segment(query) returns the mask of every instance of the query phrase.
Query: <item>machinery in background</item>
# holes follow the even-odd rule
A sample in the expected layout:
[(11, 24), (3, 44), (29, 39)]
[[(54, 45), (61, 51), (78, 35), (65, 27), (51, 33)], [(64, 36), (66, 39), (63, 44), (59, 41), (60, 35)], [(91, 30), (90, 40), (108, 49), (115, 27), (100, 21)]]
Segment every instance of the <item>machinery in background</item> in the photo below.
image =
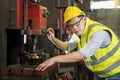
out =
[[(6, 67), (2, 68), (1, 70), (1, 74), (6, 76), (5, 78), (9, 76), (39, 76), (39, 80), (40, 78), (44, 80), (52, 78), (54, 78), (53, 72), (56, 66), (57, 65), (54, 65), (48, 69), (44, 71), (35, 71), (35, 69), (38, 65), (39, 64), (44, 61), (51, 57), (50, 53), (54, 48), (54, 46), (48, 39), (45, 31), (47, 26), (47, 17), (49, 12), (48, 12), (47, 8), (41, 5), (39, 5), (31, 1), (27, 0), (17, 0), (16, 3), (16, 22), (17, 26), (16, 29), (6, 29), (7, 37), (7, 62)], [(11, 79), (9, 80), (13, 80), (15, 79)], [(50, 74), (48, 73), (51, 72)], [(4, 78), (3, 80), (5, 80)], [(48, 76), (49, 75), (51, 76)]]
[[(53, 47), (52, 43), (49, 41), (45, 32), (46, 28), (46, 24), (47, 20), (48, 12), (47, 8), (41, 5), (39, 5), (27, 0), (17, 0), (17, 4), (21, 4), (22, 5), (17, 5), (17, 25), (16, 29), (8, 29), (6, 30), (7, 34), (7, 46), (8, 44), (7, 52), (8, 56), (7, 60), (7, 65), (15, 64), (14, 60), (15, 62), (16, 61), (21, 64), (25, 61), (23, 59), (21, 62), (21, 58), (22, 57), (19, 57), (20, 56), (24, 56), (29, 59), (37, 60), (43, 58), (42, 55), (46, 53), (50, 52)], [(18, 55), (18, 56), (19, 59), (17, 59), (17, 57), (12, 57), (14, 56), (12, 55)], [(27, 64), (31, 64), (33, 63), (29, 63)], [(36, 65), (36, 63), (33, 64)], [(11, 60), (12, 58), (13, 60)], [(49, 45), (51, 46), (48, 46)], [(20, 48), (17, 48), (18, 47)]]

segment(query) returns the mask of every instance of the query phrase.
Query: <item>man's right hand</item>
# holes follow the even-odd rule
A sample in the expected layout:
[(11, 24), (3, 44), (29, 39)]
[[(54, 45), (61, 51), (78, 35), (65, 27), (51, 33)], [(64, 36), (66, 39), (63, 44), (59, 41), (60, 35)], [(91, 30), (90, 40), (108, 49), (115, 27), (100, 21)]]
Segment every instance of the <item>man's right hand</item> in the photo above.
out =
[(48, 38), (54, 45), (63, 50), (66, 50), (67, 48), (67, 43), (64, 42), (55, 37), (55, 32), (53, 28), (48, 28), (47, 31), (48, 34), (47, 35)]
[(48, 34), (47, 35), (50, 40), (51, 37), (51, 39), (55, 38), (55, 32), (53, 28), (48, 28), (47, 31)]

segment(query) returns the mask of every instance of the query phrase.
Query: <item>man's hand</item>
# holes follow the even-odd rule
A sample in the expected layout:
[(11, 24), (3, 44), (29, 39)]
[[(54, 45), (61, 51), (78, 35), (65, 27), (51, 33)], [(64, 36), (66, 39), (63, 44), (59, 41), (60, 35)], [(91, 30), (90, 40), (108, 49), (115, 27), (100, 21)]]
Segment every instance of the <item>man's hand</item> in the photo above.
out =
[(55, 32), (53, 28), (48, 28), (47, 31), (47, 36), (50, 41), (55, 45), (57, 46), (54, 41), (53, 39), (55, 39)]
[(39, 66), (35, 69), (38, 71), (43, 71), (47, 69), (49, 67), (55, 64), (56, 63), (54, 58), (51, 58), (42, 63), (38, 65)]
[(48, 35), (47, 36), (52, 39), (55, 37), (55, 32), (53, 28), (48, 28), (47, 31)]

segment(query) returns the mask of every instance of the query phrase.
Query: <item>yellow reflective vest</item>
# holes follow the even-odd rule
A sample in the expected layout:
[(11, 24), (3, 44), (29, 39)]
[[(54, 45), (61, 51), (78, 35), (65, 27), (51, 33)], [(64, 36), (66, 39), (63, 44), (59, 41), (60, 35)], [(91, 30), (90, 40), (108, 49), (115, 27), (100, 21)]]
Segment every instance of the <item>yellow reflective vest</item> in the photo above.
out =
[(105, 30), (110, 32), (111, 34), (111, 40), (110, 44), (106, 47), (102, 48), (100, 48), (95, 52), (93, 56), (89, 57), (84, 60), (86, 65), (90, 70), (98, 75), (98, 76), (103, 77), (107, 77), (115, 74), (120, 73), (120, 41), (119, 39), (113, 31), (107, 27), (102, 24), (99, 23), (95, 21), (91, 20), (88, 17), (87, 20), (86, 25), (84, 31), (81, 36), (80, 40), (78, 40), (78, 48), (82, 48), (86, 45), (90, 38), (93, 34), (94, 33), (99, 30)]

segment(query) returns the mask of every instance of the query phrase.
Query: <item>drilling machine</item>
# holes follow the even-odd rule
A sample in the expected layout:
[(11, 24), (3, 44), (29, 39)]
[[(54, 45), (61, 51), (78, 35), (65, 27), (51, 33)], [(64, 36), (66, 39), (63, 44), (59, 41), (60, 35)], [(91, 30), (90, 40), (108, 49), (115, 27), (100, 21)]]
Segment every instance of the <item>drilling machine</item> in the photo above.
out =
[[(49, 79), (50, 75), (48, 78), (48, 76), (46, 78), (46, 74), (47, 76), (51, 70), (52, 70), (57, 66), (53, 66), (48, 69), (44, 71), (36, 71), (35, 69), (38, 65), (39, 64), (49, 58), (50, 58), (50, 52), (54, 47), (53, 45), (48, 39), (45, 31), (47, 27), (47, 17), (49, 12), (48, 11), (46, 7), (38, 4), (36, 3), (40, 1), (41, 0), (16, 0), (16, 29), (6, 29), (7, 35), (7, 62), (6, 67), (2, 68), (1, 70), (1, 74), (7, 76), (39, 76), (41, 80), (43, 79), (44, 80)], [(11, 79), (9, 80), (13, 80), (15, 79)], [(49, 74), (51, 75), (52, 73)], [(3, 80), (5, 80), (4, 78)]]

